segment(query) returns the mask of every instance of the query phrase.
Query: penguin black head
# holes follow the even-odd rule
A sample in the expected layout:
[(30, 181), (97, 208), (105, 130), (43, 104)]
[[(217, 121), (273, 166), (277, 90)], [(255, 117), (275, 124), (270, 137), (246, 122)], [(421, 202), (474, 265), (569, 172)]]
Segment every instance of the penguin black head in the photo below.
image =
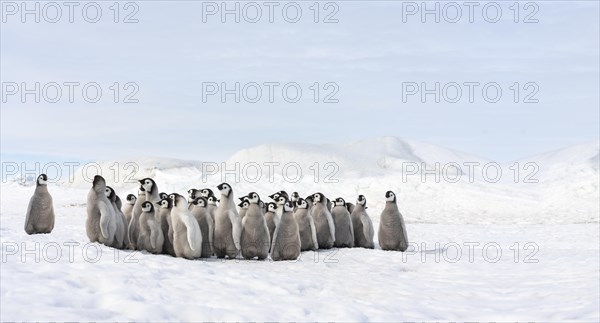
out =
[(293, 192), (291, 196), (291, 199), (289, 199), (293, 202), (297, 201), (300, 197), (299, 198), (299, 193), (297, 192)]
[(159, 198), (162, 199), (168, 198), (168, 194), (164, 192), (160, 192), (162, 193), (159, 193)]
[(186, 209), (188, 204), (185, 198), (179, 194), (175, 193), (172, 193), (172, 194), (168, 196), (171, 198), (173, 207), (177, 207), (181, 206), (185, 204)]
[(111, 201), (115, 201), (116, 200), (115, 193), (114, 189), (111, 188), (113, 187), (107, 186), (105, 188), (105, 194), (107, 198)]
[(319, 203), (324, 201), (325, 199), (325, 198), (322, 193), (315, 193), (312, 195), (314, 203)]
[(270, 198), (275, 201), (277, 201), (280, 195), (278, 192), (273, 194), (272, 194), (268, 196)]
[(280, 195), (276, 201), (277, 204), (279, 205), (283, 205), (289, 201), (288, 198), (282, 195)]
[(188, 193), (188, 197), (190, 201), (194, 201), (195, 200), (197, 196), (196, 197), (198, 190), (196, 189), (191, 189), (187, 191)]
[(248, 200), (245, 200), (238, 204), (238, 206), (242, 208), (243, 209), (247, 209), (249, 207), (250, 203)]
[(132, 205), (136, 203), (137, 197), (133, 194), (128, 194), (126, 198), (127, 203)]
[(201, 207), (205, 207), (207, 206), (207, 202), (206, 198), (202, 197), (197, 197), (193, 202), (194, 205), (197, 206)]
[(48, 178), (46, 174), (40, 174), (37, 179), (36, 182), (36, 186), (45, 185), (47, 185)]
[(301, 198), (297, 198), (299, 199), (295, 202), (297, 207), (300, 209), (307, 209), (308, 207), (308, 205), (305, 199)]
[(172, 203), (175, 198), (176, 193), (172, 193), (168, 195), (168, 198)]
[(310, 195), (304, 198), (304, 200), (308, 203), (306, 204), (312, 205), (313, 203), (313, 195)]
[(364, 195), (359, 195), (357, 199), (357, 204), (364, 205), (362, 206), (366, 205), (366, 199)]
[(386, 202), (396, 202), (396, 195), (391, 191), (387, 191), (385, 195), (386, 198)]
[(162, 207), (160, 208), (168, 209), (172, 207), (172, 203), (170, 199), (166, 198), (167, 199), (162, 199), (158, 202), (156, 202), (156, 205)]
[(212, 195), (214, 196), (209, 196), (207, 199), (209, 205), (217, 205), (218, 200), (219, 201), (216, 196)]
[(232, 190), (230, 185), (227, 183), (222, 183), (217, 186), (218, 189), (221, 193), (223, 195), (226, 197), (229, 197), (231, 193)]
[(200, 193), (203, 197), (207, 198), (211, 196), (214, 196), (214, 194), (212, 190), (208, 188), (205, 188), (201, 190)]
[[(289, 212), (293, 211), (293, 206), (292, 202), (287, 200), (287, 198), (286, 197), (286, 202), (283, 204), (284, 212)], [(280, 196), (280, 198), (285, 198), (282, 196)]]
[(241, 197), (237, 198), (242, 202), (248, 199), (248, 196), (243, 196)]
[(272, 202), (268, 202), (270, 203), (267, 203), (267, 211), (270, 212), (274, 212), (277, 208), (277, 207), (276, 203)]
[(248, 201), (253, 204), (255, 204), (259, 203), (260, 199), (259, 195), (256, 192), (252, 192), (248, 194)]
[(145, 191), (150, 192), (156, 190), (156, 185), (154, 180), (150, 178), (146, 178), (139, 181)]
[(334, 205), (337, 206), (343, 206), (345, 207), (346, 205), (345, 200), (343, 198), (339, 197), (334, 201)]
[(283, 195), (284, 196), (289, 200), (289, 196), (287, 192), (283, 190), (282, 190), (278, 192), (279, 195)]
[(93, 187), (100, 186), (105, 186), (106, 184), (105, 180), (102, 176), (98, 175), (97, 174), (94, 178), (93, 183)]
[(146, 200), (143, 204), (142, 202), (142, 211), (145, 212), (150, 212), (154, 211), (154, 207), (151, 202), (147, 201)]

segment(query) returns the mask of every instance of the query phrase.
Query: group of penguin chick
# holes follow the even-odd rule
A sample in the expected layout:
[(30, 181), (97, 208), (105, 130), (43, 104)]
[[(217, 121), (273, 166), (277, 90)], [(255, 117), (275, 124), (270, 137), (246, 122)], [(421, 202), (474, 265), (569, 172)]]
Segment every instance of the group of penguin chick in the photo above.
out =
[[(190, 259), (216, 257), (234, 259), (241, 253), (242, 258), (264, 260), (270, 255), (272, 260), (296, 260), (300, 255), (300, 251), (348, 247), (374, 248), (374, 227), (366, 211), (366, 198), (359, 194), (356, 204), (348, 203), (341, 197), (332, 202), (321, 193), (316, 193), (301, 199), (296, 191), (290, 195), (282, 190), (269, 196), (274, 202), (264, 203), (255, 191), (241, 198), (237, 208), (232, 187), (227, 182), (217, 186), (221, 198), (216, 197), (211, 189), (189, 189), (188, 198), (176, 193), (159, 193), (157, 184), (150, 178), (141, 179), (138, 195), (129, 194), (124, 205), (114, 189), (106, 185), (104, 178), (97, 175), (88, 194), (86, 232), (91, 242), (98, 242), (115, 248), (144, 250), (156, 254), (163, 254)], [(406, 229), (403, 218), (398, 209), (395, 193), (389, 191), (385, 193), (386, 205), (381, 215), (378, 235), (380, 247), (384, 250), (406, 251), (408, 244)], [(45, 218), (31, 215), (32, 204), (40, 186), (48, 194), (43, 173), (38, 179), (36, 193), (30, 202), (25, 228), (28, 234), (39, 233), (27, 231), (29, 218)], [(50, 196), (50, 206), (53, 227), (54, 215)]]

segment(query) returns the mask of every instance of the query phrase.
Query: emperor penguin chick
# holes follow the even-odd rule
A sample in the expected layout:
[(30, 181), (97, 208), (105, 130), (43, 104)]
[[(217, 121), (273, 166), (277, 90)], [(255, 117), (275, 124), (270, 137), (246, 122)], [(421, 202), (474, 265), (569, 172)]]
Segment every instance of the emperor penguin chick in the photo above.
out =
[(199, 197), (199, 190), (195, 189), (190, 189), (186, 192), (188, 192), (188, 208), (190, 211), (193, 210), (194, 206), (194, 202), (197, 197)]
[[(244, 204), (244, 202), (248, 200), (248, 196), (244, 196), (239, 198), (239, 199), (241, 202), (241, 203), (237, 205), (241, 207), (240, 208), (238, 211), (238, 215), (239, 214), (241, 220), (243, 221), (245, 215), (250, 203)], [(244, 205), (246, 205), (245, 209), (244, 206)]]
[[(301, 244), (298, 225), (295, 220), (292, 212), (293, 208), (291, 201), (287, 201), (283, 206), (283, 212), (280, 223), (275, 230), (271, 251), (271, 257), (273, 261), (288, 260), (295, 260), (299, 257), (301, 250)], [(284, 196), (280, 196), (281, 199)]]
[(154, 204), (157, 206), (156, 211), (161, 222), (161, 229), (163, 233), (164, 238), (163, 247), (162, 253), (170, 255), (176, 257), (175, 251), (173, 245), (173, 228), (171, 222), (171, 214), (172, 202), (167, 194), (167, 198), (164, 198)]
[(345, 202), (343, 198), (339, 197), (334, 202), (334, 206), (332, 210), (332, 216), (334, 221), (335, 227), (335, 239), (334, 246), (340, 248), (347, 247), (351, 248), (354, 247), (354, 230), (352, 225), (352, 221)]
[(374, 247), (373, 236), (374, 238), (374, 228), (371, 220), (366, 211), (367, 208), (366, 203), (366, 199), (363, 195), (359, 195), (356, 203), (351, 214), (354, 232), (355, 247), (359, 247), (373, 249)]
[(55, 221), (55, 216), (53, 208), (53, 201), (51, 196), (48, 191), (47, 184), (48, 178), (46, 174), (40, 174), (37, 178), (35, 191), (29, 202), (24, 227), (25, 232), (30, 235), (40, 233), (50, 233), (53, 229)]
[(131, 248), (135, 249), (139, 233), (139, 218), (142, 212), (142, 208), (141, 206), (146, 200), (146, 192), (143, 186), (141, 185), (138, 191), (138, 196), (135, 202), (131, 219), (128, 226), (128, 231)]
[(106, 186), (105, 193), (106, 196), (109, 200), (114, 211), (116, 224), (116, 228), (114, 241), (112, 246), (115, 248), (120, 249), (127, 247), (128, 243), (127, 234), (127, 226), (125, 222), (125, 218), (117, 204), (117, 197), (115, 190), (109, 186)]
[(137, 197), (133, 194), (128, 194), (126, 198), (125, 204), (123, 205), (121, 209), (123, 214), (124, 214), (126, 220), (127, 226), (128, 227), (132, 217), (133, 211), (134, 206), (137, 199)]
[(386, 200), (386, 204), (381, 214), (378, 237), (380, 246), (381, 246), (382, 250), (395, 250), (404, 252), (408, 247), (408, 241), (406, 227), (402, 216), (397, 205), (396, 195), (391, 190), (385, 193)]
[(270, 239), (270, 243), (272, 243), (272, 240), (275, 229), (279, 221), (279, 215), (277, 215), (277, 204), (273, 202), (269, 202), (271, 203), (267, 203), (267, 210), (264, 216), (265, 217), (265, 221), (269, 230)]
[(142, 214), (140, 217), (140, 232), (137, 245), (139, 249), (147, 250), (149, 252), (155, 254), (161, 253), (163, 248), (164, 238), (160, 220), (152, 202), (147, 201), (142, 204)]
[(126, 218), (122, 211), (123, 207), (122, 201), (121, 200), (119, 196), (115, 194), (115, 203), (116, 209), (115, 214), (121, 215), (120, 216), (124, 230), (124, 234), (123, 249), (127, 249), (130, 245), (129, 241), (128, 228), (128, 223), (129, 223)]
[(102, 176), (96, 175), (93, 180), (92, 187), (89, 192), (87, 198), (87, 209), (86, 232), (90, 242), (99, 242), (107, 246), (113, 245), (116, 229), (117, 231), (116, 217), (111, 203), (106, 196), (106, 184), (104, 179)]
[(336, 235), (335, 231), (336, 231), (335, 225), (327, 204), (329, 200), (321, 193), (316, 193), (312, 195), (313, 201), (313, 206), (311, 209), (311, 214), (315, 223), (319, 249), (329, 249), (333, 247)]
[(293, 211), (294, 213), (298, 208), (298, 207), (297, 203), (299, 199), (300, 198), (299, 193), (294, 191), (291, 195), (290, 200), (294, 206)]
[(146, 178), (139, 181), (146, 193), (146, 201), (153, 203), (160, 201), (160, 196), (156, 182), (152, 179), (150, 178)]
[(213, 254), (214, 226), (214, 219), (209, 213), (207, 207), (207, 198), (201, 197), (197, 197), (193, 203), (194, 207), (191, 212), (191, 213), (197, 221), (201, 230), (202, 235), (203, 239), (201, 257), (206, 258), (210, 258)]
[(188, 210), (188, 204), (185, 198), (178, 194), (172, 194), (172, 200), (173, 206), (171, 212), (171, 222), (173, 226), (173, 243), (176, 256), (191, 259), (200, 258), (202, 251), (202, 234), (198, 223)]
[(221, 194), (220, 202), (215, 212), (214, 252), (218, 258), (223, 258), (227, 255), (230, 259), (234, 259), (238, 254), (241, 247), (240, 241), (242, 228), (241, 219), (234, 203), (234, 194), (230, 185), (226, 183), (223, 183), (217, 186)]
[(242, 256), (246, 259), (251, 259), (256, 257), (260, 260), (267, 259), (270, 245), (270, 233), (264, 217), (263, 211), (260, 205), (260, 196), (255, 192), (248, 193), (248, 201), (249, 205), (247, 209), (246, 214), (242, 221), (242, 229), (240, 241)]
[(318, 243), (316, 232), (316, 227), (313, 219), (309, 212), (308, 203), (303, 198), (298, 198), (296, 202), (297, 209), (294, 213), (294, 217), (298, 225), (301, 243), (301, 251), (311, 250), (315, 251), (319, 248)]

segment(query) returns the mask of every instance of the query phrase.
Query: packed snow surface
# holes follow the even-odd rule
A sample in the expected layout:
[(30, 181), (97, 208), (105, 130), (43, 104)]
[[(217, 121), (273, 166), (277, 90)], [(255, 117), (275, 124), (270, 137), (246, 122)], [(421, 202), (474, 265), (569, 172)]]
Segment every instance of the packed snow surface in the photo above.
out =
[[(483, 165), (492, 161), (430, 145), (389, 137), (365, 140), (341, 145), (265, 145), (240, 151), (226, 161), (228, 168), (266, 162), (297, 163), (304, 174), (294, 183), (282, 175), (280, 166), (272, 181), (264, 178), (252, 183), (244, 175), (238, 180), (226, 177), (238, 197), (250, 191), (257, 191), (263, 198), (277, 190), (298, 191), (303, 196), (319, 191), (331, 198), (341, 196), (353, 203), (358, 193), (366, 195), (376, 234), (376, 249), (338, 249), (303, 252), (299, 261), (285, 262), (207, 259), (193, 261), (136, 251), (123, 251), (88, 242), (85, 232), (86, 196), (91, 184), (77, 172), (73, 182), (62, 180), (49, 186), (57, 217), (52, 234), (28, 236), (23, 229), (26, 208), (34, 187), (14, 180), (2, 183), (0, 208), (1, 274), (1, 321), (23, 320), (172, 321), (405, 321), (409, 320), (600, 321), (599, 205), (598, 142), (586, 144), (516, 161), (522, 166), (528, 162), (536, 162), (535, 183), (523, 183), (524, 171), (518, 183), (514, 183), (509, 167), (512, 163), (502, 164), (503, 178), (493, 184), (478, 176), (471, 183), (465, 175), (457, 182), (407, 174), (406, 162), (434, 168), (436, 164), (477, 162)], [(104, 175), (121, 197), (136, 191), (137, 184), (125, 182), (126, 169), (115, 177), (109, 168), (116, 163), (134, 162), (137, 168), (130, 179), (136, 180), (148, 176), (155, 178), (160, 191), (185, 193), (188, 188), (214, 187), (222, 181), (223, 173), (206, 168), (207, 163), (158, 158), (138, 158), (129, 160), (99, 162)], [(411, 247), (404, 253), (379, 250), (377, 242), (377, 228), (386, 190), (396, 191), (400, 209), (405, 219)], [(329, 161), (339, 167), (334, 177), (339, 183), (325, 183), (323, 177), (329, 171), (323, 167)], [(309, 167), (319, 162), (321, 173), (317, 183)]]

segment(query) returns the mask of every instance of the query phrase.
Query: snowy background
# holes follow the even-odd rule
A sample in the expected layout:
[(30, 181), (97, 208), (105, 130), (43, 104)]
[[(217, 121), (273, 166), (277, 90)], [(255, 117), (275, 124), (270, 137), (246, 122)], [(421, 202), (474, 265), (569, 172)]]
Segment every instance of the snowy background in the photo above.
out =
[[(263, 197), (279, 189), (296, 190), (305, 195), (319, 191), (331, 197), (341, 196), (353, 202), (359, 192), (367, 197), (370, 215), (376, 228), (384, 202), (383, 194), (390, 188), (398, 194), (398, 203), (406, 221), (411, 247), (406, 253), (381, 251), (355, 248), (303, 253), (297, 262), (282, 262), (208, 259), (192, 261), (141, 252), (119, 251), (95, 244), (89, 245), (85, 234), (85, 201), (90, 185), (82, 174), (82, 168), (76, 170), (73, 183), (67, 180), (51, 185), (57, 216), (55, 230), (49, 235), (27, 236), (23, 230), (24, 213), (33, 187), (16, 176), (2, 185), (1, 224), (2, 260), (2, 320), (219, 320), (232, 321), (277, 320), (393, 321), (404, 320), (477, 320), (596, 321), (599, 317), (599, 188), (598, 141), (523, 159), (539, 163), (538, 183), (514, 183), (512, 176), (496, 183), (487, 182), (476, 172), (472, 183), (464, 175), (458, 183), (448, 183), (442, 175), (438, 184), (430, 174), (423, 182), (420, 174), (403, 177), (402, 164), (423, 163), (432, 169), (435, 162), (491, 162), (430, 144), (383, 137), (337, 145), (277, 144), (259, 146), (239, 151), (226, 161), (230, 170), (236, 164), (296, 161), (305, 173), (313, 162), (335, 162), (340, 168), (334, 177), (340, 183), (315, 183), (312, 171), (296, 183), (289, 182), (298, 174), (276, 175), (271, 183), (266, 175), (256, 183), (249, 183), (243, 178), (235, 183), (233, 173), (224, 178), (232, 184), (237, 196), (255, 189)], [(134, 178), (154, 177), (161, 191), (184, 193), (190, 187), (213, 187), (222, 180), (220, 173), (202, 177), (203, 162), (156, 158), (129, 160), (140, 167)], [(110, 167), (123, 161), (98, 161), (105, 176), (121, 196), (135, 192), (137, 186), (114, 177)]]

